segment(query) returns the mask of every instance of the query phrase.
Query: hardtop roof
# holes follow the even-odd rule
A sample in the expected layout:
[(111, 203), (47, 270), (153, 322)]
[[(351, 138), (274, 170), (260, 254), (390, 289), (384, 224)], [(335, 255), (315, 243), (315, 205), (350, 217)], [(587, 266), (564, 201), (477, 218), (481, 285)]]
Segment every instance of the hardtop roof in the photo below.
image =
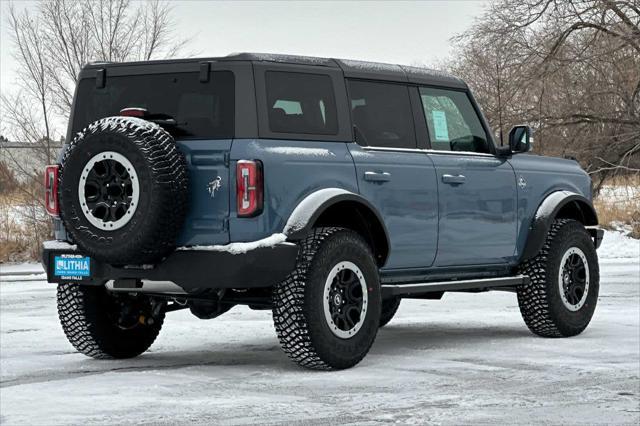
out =
[(324, 67), (342, 69), (345, 77), (384, 80), (463, 88), (468, 88), (463, 80), (443, 71), (420, 67), (346, 59), (330, 58), (294, 55), (261, 53), (234, 53), (226, 56), (217, 57), (173, 59), (127, 62), (95, 62), (87, 64), (83, 70), (134, 66), (138, 68), (142, 66), (166, 65), (192, 63), (237, 61), (266, 62)]

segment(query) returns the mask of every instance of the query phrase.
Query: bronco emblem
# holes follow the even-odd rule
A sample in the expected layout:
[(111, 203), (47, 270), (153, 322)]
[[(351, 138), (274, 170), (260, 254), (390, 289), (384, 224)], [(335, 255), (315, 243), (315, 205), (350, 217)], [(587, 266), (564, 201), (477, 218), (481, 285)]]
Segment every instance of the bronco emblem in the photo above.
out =
[(524, 177), (523, 176), (519, 176), (518, 182), (518, 186), (522, 189), (524, 190), (526, 188), (527, 184), (527, 183)]
[(217, 178), (208, 183), (207, 188), (208, 191), (212, 199), (215, 197), (215, 192), (220, 189), (222, 182), (222, 178), (218, 175)]

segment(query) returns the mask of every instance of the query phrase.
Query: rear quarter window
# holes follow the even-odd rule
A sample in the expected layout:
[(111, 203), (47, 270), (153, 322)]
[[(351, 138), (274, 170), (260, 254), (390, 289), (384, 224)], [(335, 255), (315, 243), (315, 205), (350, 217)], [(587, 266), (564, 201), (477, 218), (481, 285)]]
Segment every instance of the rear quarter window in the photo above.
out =
[(133, 107), (143, 108), (153, 115), (168, 115), (177, 121), (176, 127), (165, 127), (175, 137), (185, 139), (227, 139), (233, 137), (235, 108), (234, 93), (234, 74), (229, 71), (217, 71), (212, 73), (208, 82), (200, 82), (198, 73), (186, 73), (156, 74), (107, 77), (105, 88), (96, 88), (94, 79), (83, 79), (79, 83), (73, 119), (73, 135), (94, 121), (109, 116), (118, 116), (121, 109)]
[(282, 133), (333, 135), (338, 134), (338, 127), (335, 96), (332, 81), (328, 75), (277, 71), (266, 71), (266, 83), (267, 105), (269, 128), (271, 132)]

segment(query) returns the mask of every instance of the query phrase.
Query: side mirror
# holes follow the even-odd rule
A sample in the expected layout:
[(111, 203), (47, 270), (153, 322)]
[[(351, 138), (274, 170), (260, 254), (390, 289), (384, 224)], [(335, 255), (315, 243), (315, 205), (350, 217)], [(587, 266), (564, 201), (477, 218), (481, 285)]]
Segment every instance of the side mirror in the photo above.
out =
[(530, 126), (520, 125), (512, 128), (509, 133), (509, 147), (512, 153), (522, 153), (527, 152), (531, 150), (532, 137), (531, 136), (532, 132)]

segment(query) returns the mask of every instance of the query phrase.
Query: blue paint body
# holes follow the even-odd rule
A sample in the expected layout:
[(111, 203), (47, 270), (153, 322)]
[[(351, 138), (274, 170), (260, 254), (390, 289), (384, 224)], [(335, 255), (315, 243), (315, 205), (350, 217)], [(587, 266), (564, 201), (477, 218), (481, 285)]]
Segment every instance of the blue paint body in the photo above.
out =
[[(208, 141), (177, 141), (187, 160), (191, 177), (190, 209), (179, 245), (204, 245), (257, 240), (282, 232), (294, 209), (309, 195), (324, 188), (338, 188), (360, 195), (371, 203), (383, 220), (388, 232), (391, 251), (383, 270), (394, 272), (485, 265), (517, 265), (526, 242), (529, 228), (540, 204), (552, 191), (567, 190), (591, 199), (590, 178), (575, 161), (519, 153), (507, 159), (487, 154), (458, 153), (429, 150), (406, 150), (366, 148), (354, 143), (261, 139), (237, 139)], [(254, 218), (238, 218), (236, 213), (235, 162), (241, 159), (262, 160), (264, 173), (264, 211)], [(207, 189), (209, 182), (219, 177), (222, 185), (212, 196)], [(445, 182), (444, 176), (464, 176), (464, 182)]]
[[(386, 234), (371, 245), (384, 246), (380, 253), (374, 253), (384, 275), (403, 278), (423, 279), (431, 272), (442, 272), (442, 276), (458, 278), (469, 272), (473, 277), (482, 276), (485, 268), (500, 274), (509, 274), (522, 259), (538, 252), (547, 230), (547, 221), (532, 228), (536, 214), (544, 199), (555, 191), (568, 191), (583, 197), (580, 202), (587, 205), (591, 198), (590, 179), (576, 161), (525, 154), (506, 155), (414, 149), (364, 147), (355, 142), (354, 121), (348, 88), (349, 79), (368, 79), (407, 86), (416, 144), (406, 143), (397, 146), (431, 147), (430, 138), (420, 94), (421, 87), (441, 87), (467, 94), (492, 148), (481, 152), (497, 152), (489, 127), (466, 84), (455, 77), (416, 68), (327, 59), (243, 54), (234, 57), (213, 58), (212, 70), (234, 72), (234, 131), (224, 135), (235, 135), (235, 139), (215, 140), (176, 140), (185, 156), (189, 171), (189, 209), (177, 246), (218, 245), (259, 240), (277, 233), (285, 233), (293, 241), (298, 241), (285, 229), (300, 218), (308, 225), (292, 232), (299, 241), (314, 223), (299, 209), (318, 194), (346, 194), (349, 200), (363, 201), (373, 214), (358, 217), (359, 224), (376, 218), (384, 225), (375, 228), (376, 236)], [(271, 130), (265, 73), (272, 71), (322, 74), (332, 79), (337, 123), (334, 134), (277, 133)], [(261, 160), (264, 174), (264, 208), (256, 217), (239, 218), (236, 209), (236, 164), (238, 160)], [(185, 81), (198, 75), (201, 83), (204, 62), (195, 59), (145, 66), (149, 73), (183, 72)], [(106, 65), (98, 64), (84, 70), (80, 78), (93, 80)], [(127, 65), (107, 66), (112, 77), (128, 75)], [(67, 236), (61, 221), (56, 221), (56, 237), (64, 241)], [(590, 215), (587, 225), (597, 224), (592, 206), (585, 206)], [(68, 140), (71, 136), (79, 115), (71, 117)], [(134, 64), (131, 72), (137, 75), (139, 65)], [(370, 235), (372, 229), (359, 229)]]
[[(189, 171), (189, 208), (185, 223), (184, 228), (178, 240), (178, 245), (193, 245), (224, 244), (229, 242), (228, 221), (230, 206), (230, 197), (236, 194), (229, 191), (229, 175), (228, 156), (233, 140), (187, 140), (178, 142), (179, 147), (185, 156)], [(220, 177), (224, 190), (217, 190), (212, 197), (208, 190), (208, 183)]]
[[(513, 260), (516, 236), (516, 183), (513, 168), (507, 160), (488, 155), (443, 154), (428, 154), (434, 162), (438, 178), (439, 243), (435, 266), (481, 265), (509, 263)], [(464, 176), (465, 181), (461, 184), (444, 182), (445, 175)]]
[[(434, 166), (430, 158), (423, 153), (411, 151), (399, 151), (368, 149), (363, 149), (356, 144), (349, 144), (356, 165), (360, 194), (370, 201), (382, 216), (390, 236), (390, 255), (386, 265), (388, 269), (403, 268), (428, 267), (432, 265), (436, 255), (438, 238), (438, 191)], [(382, 173), (389, 173), (389, 180), (385, 182), (366, 181), (364, 177), (367, 171)]]
[(527, 240), (529, 228), (542, 201), (553, 192), (564, 190), (577, 193), (592, 202), (591, 179), (576, 161), (544, 156), (528, 155), (515, 155), (509, 161), (512, 165), (516, 174), (516, 179), (524, 178), (527, 183), (525, 187), (517, 186), (518, 196), (518, 226), (516, 248), (516, 259), (520, 256)]

